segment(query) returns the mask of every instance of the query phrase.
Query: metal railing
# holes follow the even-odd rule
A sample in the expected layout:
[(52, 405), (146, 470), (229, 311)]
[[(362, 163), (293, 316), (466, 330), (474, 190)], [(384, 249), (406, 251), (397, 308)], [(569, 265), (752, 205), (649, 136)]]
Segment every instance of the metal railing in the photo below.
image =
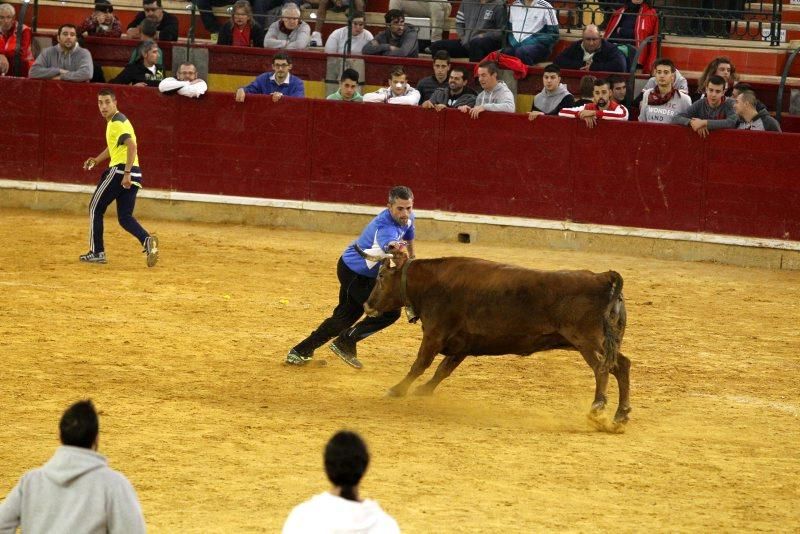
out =
[(800, 51), (800, 46), (798, 46), (790, 55), (786, 62), (782, 74), (776, 97), (776, 119), (779, 123), (781, 119), (783, 96), (788, 76), (793, 63)]

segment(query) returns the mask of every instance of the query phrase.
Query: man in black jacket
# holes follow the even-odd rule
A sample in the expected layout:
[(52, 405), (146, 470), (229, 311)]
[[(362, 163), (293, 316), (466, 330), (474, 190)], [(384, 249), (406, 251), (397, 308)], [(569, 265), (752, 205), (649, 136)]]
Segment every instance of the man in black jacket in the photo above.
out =
[(554, 63), (563, 69), (608, 72), (626, 72), (626, 59), (617, 46), (602, 38), (596, 25), (591, 24), (586, 26), (581, 40), (574, 43), (555, 58)]
[(162, 0), (143, 0), (143, 11), (138, 13), (134, 19), (127, 27), (127, 36), (130, 38), (140, 38), (140, 26), (145, 18), (152, 20), (157, 23), (157, 28), (156, 39), (167, 41), (178, 41), (178, 20), (175, 16), (164, 11), (162, 7)]
[(442, 88), (437, 88), (429, 99), (422, 103), (422, 108), (433, 109), (440, 111), (447, 108), (457, 108), (463, 105), (473, 107), (477, 98), (477, 94), (472, 88), (468, 87), (469, 80), (467, 68), (460, 66), (453, 66), (449, 76), (448, 87)]
[(110, 83), (117, 84), (157, 87), (164, 78), (164, 72), (163, 67), (159, 62), (159, 49), (157, 44), (152, 41), (144, 41), (139, 47), (138, 59), (134, 62), (127, 65)]

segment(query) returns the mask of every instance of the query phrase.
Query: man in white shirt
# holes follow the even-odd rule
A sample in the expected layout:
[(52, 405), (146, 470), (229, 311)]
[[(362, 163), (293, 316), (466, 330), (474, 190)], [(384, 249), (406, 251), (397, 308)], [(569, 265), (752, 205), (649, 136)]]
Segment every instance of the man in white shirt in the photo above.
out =
[(374, 92), (363, 95), (363, 102), (384, 103), (402, 105), (410, 105), (414, 106), (418, 105), (420, 98), (420, 93), (408, 83), (406, 74), (402, 66), (395, 66), (390, 73), (389, 83), (389, 87), (385, 87)]
[[(365, 29), (365, 16), (363, 12), (357, 11), (353, 13), (350, 43), (350, 54), (360, 55), (364, 46), (375, 38), (370, 31)], [(345, 54), (345, 47), (348, 43), (347, 37), (348, 31), (347, 26), (343, 26), (330, 34), (325, 45), (325, 52), (328, 54)]]
[(166, 78), (160, 82), (159, 87), (160, 92), (165, 93), (174, 93), (191, 98), (198, 98), (204, 94), (208, 89), (206, 82), (198, 77), (197, 68), (190, 62), (184, 62), (179, 65), (175, 77)]

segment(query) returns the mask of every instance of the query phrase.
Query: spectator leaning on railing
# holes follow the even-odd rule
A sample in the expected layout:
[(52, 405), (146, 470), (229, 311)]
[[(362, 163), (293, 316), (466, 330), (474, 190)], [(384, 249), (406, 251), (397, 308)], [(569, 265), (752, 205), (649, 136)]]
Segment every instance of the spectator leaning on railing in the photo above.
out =
[(197, 67), (188, 61), (180, 64), (176, 72), (176, 77), (169, 77), (162, 80), (158, 86), (161, 93), (174, 93), (191, 98), (198, 98), (204, 94), (208, 88), (206, 82), (198, 77)]
[(122, 28), (119, 20), (113, 13), (113, 5), (107, 0), (95, 0), (94, 12), (88, 17), (78, 26), (77, 31), (79, 36), (86, 36), (107, 37), (116, 38), (121, 36), (122, 32)]
[(690, 97), (685, 93), (676, 89), (674, 85), (676, 68), (673, 62), (666, 58), (659, 58), (654, 63), (654, 70), (657, 87), (644, 90), (638, 121), (663, 124), (670, 124), (674, 122), (677, 115), (688, 111), (692, 104)]
[(29, 72), (29, 78), (50, 79), (77, 82), (86, 82), (92, 79), (93, 71), (93, 64), (91, 55), (89, 51), (79, 46), (77, 39), (77, 30), (75, 25), (65, 24), (59, 27), (57, 36), (58, 44), (44, 49), (34, 63)]
[(415, 26), (405, 23), (405, 16), (403, 12), (392, 8), (384, 16), (386, 27), (384, 31), (376, 35), (374, 39), (363, 47), (362, 53), (366, 55), (377, 55), (401, 57), (418, 57), (418, 31)]
[(26, 77), (35, 60), (31, 48), (32, 32), (29, 27), (15, 20), (16, 14), (13, 6), (4, 2), (0, 7), (0, 76), (13, 75), (15, 52), (16, 54), (18, 24), (22, 24), (22, 36), (20, 50), (20, 63), (21, 71), (16, 74), (22, 77)]
[(164, 78), (164, 71), (163, 67), (159, 61), (160, 54), (160, 50), (157, 44), (153, 41), (144, 41), (139, 46), (139, 51), (138, 58), (135, 62), (129, 63), (124, 68), (110, 83), (115, 84), (143, 86), (157, 87)]
[(335, 92), (327, 96), (327, 100), (354, 102), (362, 102), (363, 98), (358, 89), (359, 76), (358, 72), (353, 69), (348, 68), (343, 71), (340, 80), (339, 89)]
[(402, 66), (394, 66), (390, 73), (389, 82), (389, 87), (384, 87), (374, 92), (365, 94), (363, 98), (364, 102), (380, 103), (384, 103), (400, 105), (411, 105), (415, 106), (419, 103), (420, 97), (420, 93), (409, 84), (407, 80), (407, 76)]
[(507, 25), (507, 13), (506, 6), (503, 0), (463, 0), (457, 13), (456, 20), (456, 30), (459, 38), (454, 40), (441, 40), (431, 45), (431, 53), (435, 54), (438, 50), (446, 50), (453, 57), (469, 57), (470, 61), (475, 62), (480, 61), (490, 53), (501, 49), (502, 33)]
[(285, 49), (304, 49), (308, 47), (310, 42), (310, 26), (300, 18), (301, 12), (298, 6), (292, 3), (288, 3), (282, 8), (281, 15), (281, 19), (271, 24), (264, 38), (264, 48)]
[(705, 138), (712, 130), (728, 128), (735, 128), (737, 123), (737, 117), (733, 107), (733, 100), (725, 97), (724, 93), (726, 84), (725, 79), (717, 75), (711, 75), (705, 85), (705, 97), (695, 101), (686, 112), (677, 114), (673, 122), (677, 124), (689, 126), (701, 137)]
[(550, 64), (544, 68), (543, 75), (543, 88), (541, 92), (534, 96), (532, 108), (528, 115), (532, 122), (538, 115), (546, 115), (557, 116), (562, 109), (575, 106), (575, 100), (573, 96), (569, 91), (566, 84), (561, 83), (561, 79), (560, 68), (554, 64)]
[(217, 44), (244, 47), (263, 47), (265, 34), (264, 29), (254, 19), (250, 3), (246, 0), (237, 0), (232, 8), (231, 19), (223, 25), (219, 31)]
[(422, 107), (428, 109), (435, 109), (437, 112), (449, 108), (458, 108), (462, 106), (471, 107), (475, 105), (477, 94), (472, 88), (468, 86), (469, 82), (468, 71), (465, 67), (459, 66), (455, 66), (450, 71), (447, 87), (441, 88), (437, 88), (429, 99), (422, 104)]
[(544, 0), (515, 0), (510, 9), (510, 17), (511, 31), (508, 36), (508, 42), (510, 46), (503, 50), (504, 53), (517, 57), (524, 63), (531, 66), (546, 60), (549, 56), (559, 38), (559, 31), (557, 15), (551, 4)]
[(305, 97), (303, 80), (289, 74), (292, 68), (292, 60), (285, 52), (278, 52), (272, 59), (273, 72), (267, 72), (260, 75), (252, 82), (245, 87), (237, 89), (235, 96), (236, 102), (244, 102), (247, 94), (271, 95), (273, 102), (278, 102), (283, 96), (298, 97)]
[(737, 95), (734, 105), (734, 110), (739, 118), (738, 129), (765, 131), (782, 132), (779, 123), (772, 117), (766, 109), (757, 110), (758, 101), (754, 92), (750, 91), (743, 91)]
[(162, 0), (143, 0), (143, 11), (139, 12), (133, 20), (127, 27), (127, 37), (135, 39), (140, 38), (140, 26), (145, 18), (151, 20), (157, 24), (156, 40), (171, 41), (177, 41), (179, 29), (177, 17), (163, 10), (162, 5)]
[(479, 82), (483, 90), (478, 94), (474, 107), (463, 105), (458, 108), (462, 113), (468, 113), (472, 119), (477, 119), (481, 113), (485, 111), (496, 112), (504, 112), (515, 113), (515, 101), (513, 93), (503, 81), (498, 80), (499, 69), (496, 63), (490, 61), (486, 61), (479, 64), (478, 69), (478, 76)]
[(593, 102), (576, 107), (562, 109), (559, 113), (560, 117), (574, 118), (583, 119), (588, 128), (594, 128), (597, 124), (598, 119), (606, 120), (627, 121), (630, 116), (626, 107), (614, 101), (611, 95), (611, 91), (609, 81), (602, 79), (596, 79), (594, 82), (593, 93)]
[(420, 80), (417, 85), (417, 89), (420, 93), (420, 102), (421, 104), (429, 100), (434, 91), (439, 88), (448, 88), (448, 73), (450, 66), (450, 56), (446, 51), (440, 50), (433, 56), (433, 75), (428, 76)]

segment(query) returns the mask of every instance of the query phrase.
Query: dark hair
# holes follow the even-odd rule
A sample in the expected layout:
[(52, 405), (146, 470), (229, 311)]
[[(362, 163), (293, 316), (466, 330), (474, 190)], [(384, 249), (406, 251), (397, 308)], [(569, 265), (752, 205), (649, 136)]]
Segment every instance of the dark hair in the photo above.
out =
[(711, 76), (715, 75), (720, 64), (729, 64), (731, 68), (731, 73), (730, 77), (732, 82), (738, 81), (738, 76), (736, 72), (735, 66), (731, 60), (725, 56), (719, 56), (713, 60), (708, 64), (699, 78), (698, 85), (700, 92), (702, 92)]
[(612, 75), (608, 78), (608, 82), (611, 88), (616, 84), (621, 83), (625, 83), (627, 88), (627, 81), (623, 76), (617, 75)]
[(734, 90), (738, 90), (741, 93), (747, 91), (754, 92), (754, 90), (751, 85), (745, 82), (738, 82), (740, 83), (736, 83), (733, 87)]
[(543, 73), (555, 73), (561, 76), (561, 70), (559, 66), (554, 63), (552, 63), (543, 68)]
[(155, 3), (156, 3), (158, 7), (162, 7), (162, 0), (143, 0), (143, 6), (145, 5), (149, 5)]
[(58, 36), (62, 32), (63, 28), (71, 28), (77, 32), (77, 27), (73, 24), (69, 23), (65, 23), (65, 24), (60, 25), (58, 29), (57, 34)]
[(394, 65), (389, 73), (389, 79), (396, 76), (405, 76), (406, 74), (405, 70), (404, 70), (403, 66), (399, 65)]
[(340, 78), (340, 81), (351, 80), (358, 83), (359, 79), (359, 74), (355, 69), (348, 68), (343, 71)]
[(274, 62), (278, 60), (282, 60), (286, 61), (290, 66), (292, 64), (292, 60), (288, 54), (283, 52), (278, 52), (280, 53), (275, 54), (272, 59), (272, 63), (276, 63)]
[(450, 70), (450, 75), (454, 72), (461, 72), (465, 80), (468, 80), (469, 72), (467, 68), (459, 65), (455, 66), (453, 66)]
[(449, 53), (445, 50), (438, 50), (434, 55), (432, 59), (434, 61), (438, 60), (445, 61), (449, 64), (451, 58)]
[(672, 73), (675, 73), (677, 69), (673, 61), (668, 58), (658, 58), (653, 64), (653, 71), (655, 71), (655, 68), (659, 66), (668, 66), (671, 70)]
[(158, 31), (158, 26), (159, 22), (146, 18), (141, 22), (141, 33), (144, 35), (155, 39), (156, 34)]
[(358, 18), (365, 18), (365, 14), (363, 11), (359, 11), (357, 10), (352, 12), (352, 17), (349, 19), (352, 20)]
[(114, 92), (111, 88), (102, 88), (98, 93), (98, 97), (101, 96), (109, 96), (113, 99), (111, 100), (116, 100), (116, 96)]
[(94, 8), (96, 12), (97, 11), (107, 13), (113, 13), (113, 6), (109, 0), (95, 0)]
[(384, 18), (386, 24), (390, 24), (394, 19), (405, 19), (405, 15), (403, 11), (398, 9), (391, 9), (386, 12)]
[(584, 98), (592, 98), (593, 94), (593, 89), (596, 78), (591, 75), (584, 75), (580, 81), (579, 88), (580, 96)]
[(740, 96), (742, 103), (746, 103), (756, 109), (758, 105), (758, 100), (756, 95), (753, 91), (749, 90), (745, 90), (740, 92)]
[(494, 75), (498, 74), (498, 67), (496, 62), (490, 61), (483, 61), (477, 66), (480, 68), (485, 68), (489, 73)]
[(414, 196), (410, 188), (406, 186), (394, 186), (389, 192), (388, 201), (390, 204), (395, 202), (398, 199), (409, 200), (413, 200)]
[(366, 471), (369, 463), (369, 453), (365, 443), (358, 434), (348, 431), (339, 431), (330, 439), (325, 448), (324, 455), (325, 470), (329, 480), (335, 486), (341, 488), (340, 495), (344, 499), (356, 501), (357, 497), (355, 490)]
[(720, 76), (716, 75), (712, 75), (707, 79), (706, 84), (707, 87), (709, 84), (720, 85), (725, 89), (726, 85), (725, 79)]
[(598, 78), (596, 78), (593, 83), (593, 88), (596, 87), (609, 86), (609, 88), (612, 88), (608, 79)]
[(98, 416), (94, 406), (91, 400), (83, 400), (75, 403), (68, 408), (62, 416), (59, 424), (60, 438), (61, 442), (65, 445), (91, 449), (95, 442), (99, 431), (99, 425)]

